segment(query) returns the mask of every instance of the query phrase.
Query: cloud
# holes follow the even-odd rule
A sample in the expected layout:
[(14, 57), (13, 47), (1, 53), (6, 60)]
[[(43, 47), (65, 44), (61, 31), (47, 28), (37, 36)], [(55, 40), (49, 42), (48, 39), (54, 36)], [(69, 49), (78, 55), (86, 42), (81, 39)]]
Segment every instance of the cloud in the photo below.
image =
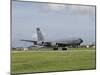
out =
[(47, 4), (48, 8), (56, 11), (62, 10), (66, 8), (66, 6), (61, 4)]
[(78, 15), (79, 14), (84, 15), (88, 15), (95, 14), (95, 7), (94, 6), (90, 6), (80, 5), (73, 5), (65, 4), (67, 5), (63, 4), (47, 4), (47, 9), (59, 12), (59, 11), (62, 12), (60, 11), (64, 12), (62, 11), (63, 9), (64, 11), (65, 12), (70, 12), (72, 14), (77, 14)]
[(75, 5), (71, 5), (70, 8), (69, 8), (73, 15), (74, 14), (79, 14), (84, 15), (89, 14), (90, 15), (95, 13), (95, 7), (93, 6), (87, 6)]

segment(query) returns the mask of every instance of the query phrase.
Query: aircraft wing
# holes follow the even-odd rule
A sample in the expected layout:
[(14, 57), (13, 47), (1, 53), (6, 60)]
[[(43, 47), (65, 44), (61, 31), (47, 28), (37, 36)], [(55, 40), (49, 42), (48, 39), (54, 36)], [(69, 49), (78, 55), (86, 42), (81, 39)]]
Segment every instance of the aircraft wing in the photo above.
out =
[(37, 41), (27, 40), (19, 40), (22, 41), (31, 42), (35, 42)]

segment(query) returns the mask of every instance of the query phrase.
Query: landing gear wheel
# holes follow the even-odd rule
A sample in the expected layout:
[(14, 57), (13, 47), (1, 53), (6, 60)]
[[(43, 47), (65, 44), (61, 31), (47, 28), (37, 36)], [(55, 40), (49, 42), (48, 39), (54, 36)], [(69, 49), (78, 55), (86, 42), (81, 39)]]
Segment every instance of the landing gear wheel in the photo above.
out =
[(58, 50), (58, 48), (53, 48), (53, 50)]
[(67, 48), (62, 48), (62, 50), (67, 50)]

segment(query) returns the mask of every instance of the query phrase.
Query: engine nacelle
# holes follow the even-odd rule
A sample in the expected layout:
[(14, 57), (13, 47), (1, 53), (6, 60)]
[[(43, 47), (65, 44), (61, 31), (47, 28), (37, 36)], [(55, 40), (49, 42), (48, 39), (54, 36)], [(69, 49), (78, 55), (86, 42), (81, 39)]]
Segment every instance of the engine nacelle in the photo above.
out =
[(56, 42), (52, 42), (51, 45), (55, 47), (57, 46), (57, 43)]
[(38, 45), (42, 46), (44, 43), (44, 41), (38, 41), (37, 44)]

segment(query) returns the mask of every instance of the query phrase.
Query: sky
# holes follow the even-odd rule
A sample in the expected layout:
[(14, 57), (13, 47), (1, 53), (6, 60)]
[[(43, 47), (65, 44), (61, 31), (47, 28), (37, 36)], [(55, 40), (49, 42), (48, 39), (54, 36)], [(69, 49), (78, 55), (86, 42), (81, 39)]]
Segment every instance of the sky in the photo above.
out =
[(35, 40), (37, 39), (36, 32), (36, 28), (39, 27), (45, 38), (45, 40), (56, 40), (61, 39), (78, 38), (82, 38), (84, 40), (83, 44), (89, 44), (93, 42), (95, 42), (95, 6), (88, 6), (80, 5), (58, 4), (50, 3), (32, 2), (24, 2), (12, 1), (12, 47), (27, 47), (33, 44), (31, 43), (21, 41), (19, 41), (23, 39), (30, 40)]

